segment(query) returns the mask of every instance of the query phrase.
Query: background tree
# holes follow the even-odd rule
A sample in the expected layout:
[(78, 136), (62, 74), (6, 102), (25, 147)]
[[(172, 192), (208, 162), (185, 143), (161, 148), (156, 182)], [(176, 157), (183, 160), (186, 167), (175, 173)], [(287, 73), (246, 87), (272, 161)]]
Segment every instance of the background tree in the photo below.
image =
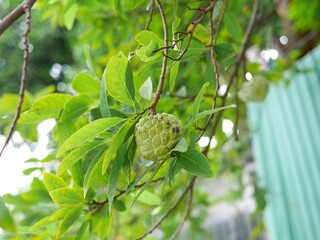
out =
[[(266, 60), (249, 57), (255, 53), (252, 46), (260, 50), (282, 46), (279, 38), (287, 32), (282, 23), (283, 17), (289, 16), (292, 24), (291, 33), (304, 31), (306, 44), (310, 42), (317, 43), (318, 35), (318, 21), (310, 21), (316, 14), (319, 7), (315, 2), (315, 8), (309, 8), (308, 17), (300, 18), (298, 6), (305, 6), (304, 1), (292, 1), (287, 7), (288, 14), (281, 14), (279, 18), (274, 4), (269, 1), (162, 1), (158, 0), (120, 1), (26, 1), (20, 5), (18, 16), (0, 23), (2, 44), (13, 42), (17, 50), (17, 34), (10, 36), (9, 31), (23, 23), (13, 21), (25, 13), (26, 23), (17, 33), (24, 33), (21, 46), (24, 50), (24, 54), (23, 68), (20, 94), (10, 94), (6, 91), (17, 91), (17, 86), (1, 88), (2, 95), (0, 99), (1, 129), (10, 138), (15, 128), (23, 136), (24, 140), (32, 142), (36, 140), (35, 127), (44, 120), (54, 118), (56, 123), (51, 133), (50, 153), (45, 159), (30, 159), (38, 166), (25, 171), (36, 176), (29, 190), (13, 196), (9, 194), (0, 199), (1, 227), (7, 231), (3, 238), (80, 239), (104, 238), (137, 239), (173, 239), (177, 237), (186, 221), (190, 222), (189, 237), (199, 239), (208, 238), (201, 224), (205, 217), (206, 208), (211, 204), (210, 199), (200, 188), (202, 178), (228, 176), (238, 187), (219, 200), (233, 200), (241, 198), (244, 188), (242, 178), (244, 166), (251, 161), (250, 148), (250, 136), (246, 120), (245, 101), (263, 101), (268, 91), (268, 84), (279, 79), (284, 69), (291, 66), (297, 58), (302, 56), (307, 50), (291, 45), (282, 51), (283, 57), (274, 61), (277, 57), (272, 56)], [(141, 156), (142, 149), (137, 148), (135, 125), (142, 119), (157, 113), (169, 113), (180, 119), (184, 127), (177, 131), (182, 135), (174, 149), (168, 149), (170, 158), (159, 161), (146, 161)], [(0, 58), (5, 78), (1, 78), (1, 84), (8, 86), (8, 77), (17, 78), (16, 64), (9, 64), (9, 53)], [(265, 206), (264, 191), (255, 186), (257, 202), (255, 221), (261, 226), (261, 212)], [(60, 79), (64, 64), (71, 64), (73, 69), (77, 69), (85, 63), (87, 67), (81, 71), (70, 71), (65, 79)], [(223, 120), (230, 120), (233, 124), (233, 129), (230, 133), (222, 131)], [(63, 88), (42, 87), (55, 81), (55, 77), (64, 83)], [(161, 134), (156, 130), (147, 132), (148, 140)], [(208, 139), (208, 143), (201, 147), (198, 143), (200, 139)], [(47, 21), (58, 28), (47, 29)], [(12, 205), (12, 216), (6, 205)], [(67, 80), (74, 72), (73, 81)], [(287, 39), (290, 44), (292, 40), (288, 35)], [(156, 123), (151, 121), (152, 130)]]

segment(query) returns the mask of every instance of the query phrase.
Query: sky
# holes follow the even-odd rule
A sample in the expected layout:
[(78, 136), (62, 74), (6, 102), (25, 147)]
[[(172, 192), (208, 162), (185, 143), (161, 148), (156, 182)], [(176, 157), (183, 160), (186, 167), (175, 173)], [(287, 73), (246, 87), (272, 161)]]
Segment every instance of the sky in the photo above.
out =
[[(28, 159), (33, 158), (42, 159), (48, 154), (47, 145), (49, 141), (48, 134), (53, 127), (56, 122), (52, 119), (40, 123), (37, 129), (39, 136), (39, 140), (35, 147), (33, 151), (32, 151), (27, 143), (23, 143), (23, 140), (19, 134), (20, 133), (15, 132), (12, 138), (12, 140), (7, 146), (2, 155), (0, 159), (0, 195), (3, 195), (7, 193), (16, 194), (22, 189), (27, 187), (31, 182), (33, 178), (32, 176), (25, 176), (22, 171), (33, 166), (32, 163), (25, 163)], [(0, 136), (0, 146), (2, 147), (5, 141), (5, 136)], [(16, 146), (12, 143), (13, 141)]]

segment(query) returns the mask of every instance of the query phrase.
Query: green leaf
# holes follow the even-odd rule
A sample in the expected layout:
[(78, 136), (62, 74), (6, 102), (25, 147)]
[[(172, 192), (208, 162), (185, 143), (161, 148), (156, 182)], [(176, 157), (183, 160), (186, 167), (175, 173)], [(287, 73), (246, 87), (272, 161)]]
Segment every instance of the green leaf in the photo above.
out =
[(157, 43), (153, 40), (151, 40), (151, 41), (146, 48), (145, 53), (146, 56), (149, 57), (150, 57), (156, 54), (157, 53), (156, 51), (159, 47)]
[[(18, 94), (8, 93), (4, 93), (0, 98), (0, 115), (11, 114), (15, 114), (16, 110), (19, 100), (19, 96)], [(31, 107), (33, 102), (33, 100), (31, 94), (26, 91), (26, 94), (23, 102), (22, 109), (21, 111), (25, 111)]]
[(119, 153), (115, 159), (114, 158), (113, 164), (110, 171), (111, 173), (109, 176), (108, 187), (109, 213), (110, 214), (111, 213), (112, 205), (112, 204), (116, 191), (119, 178), (122, 167), (123, 164), (126, 157), (127, 148), (127, 144), (125, 144), (120, 148)]
[(44, 172), (44, 183), (46, 187), (49, 192), (56, 189), (63, 188), (67, 187), (67, 184), (62, 178), (51, 173)]
[(131, 5), (129, 5), (131, 9), (135, 9), (136, 8), (142, 3), (146, 1), (147, 0), (132, 0), (127, 3)]
[(2, 196), (0, 196), (0, 228), (1, 228), (6, 231), (13, 233), (16, 233), (16, 228), (15, 223), (10, 213), (9, 209), (8, 209)]
[(35, 99), (37, 99), (46, 95), (54, 93), (56, 90), (56, 86), (54, 84), (50, 84), (52, 85), (49, 85), (45, 87), (44, 87), (38, 91), (34, 94)]
[(74, 78), (72, 82), (72, 87), (76, 92), (80, 94), (84, 94), (89, 96), (96, 97), (100, 95), (100, 82), (95, 78), (91, 75), (87, 73), (81, 72), (83, 73), (78, 73)]
[(56, 130), (57, 128), (58, 141), (61, 146), (65, 141), (67, 139), (77, 130), (75, 127), (73, 122), (62, 122), (64, 123), (59, 122), (58, 121)]
[(148, 100), (151, 100), (152, 96), (152, 92), (153, 90), (151, 77), (148, 77), (146, 81), (143, 83), (139, 89), (139, 92), (142, 97)]
[[(106, 83), (104, 80), (100, 82), (100, 111), (103, 118), (111, 117), (111, 115), (109, 107), (107, 95)], [(105, 70), (103, 74), (103, 79), (105, 79)]]
[(164, 161), (160, 162), (162, 163), (158, 163), (158, 161), (156, 165), (157, 167), (154, 171), (149, 177), (142, 187), (140, 188), (138, 192), (134, 197), (132, 204), (132, 206), (135, 202), (145, 190), (150, 184), (157, 173), (162, 165), (163, 165)]
[(81, 226), (78, 232), (77, 233), (77, 234), (74, 240), (79, 240), (83, 239), (83, 236), (86, 230), (89, 225), (89, 222), (88, 221), (84, 221), (81, 225)]
[(148, 62), (156, 59), (162, 56), (163, 55), (159, 52), (155, 53), (155, 54), (150, 56), (150, 54), (148, 52), (148, 48), (146, 47), (142, 47), (136, 51), (136, 55), (139, 57), (142, 62)]
[(242, 30), (239, 22), (237, 18), (233, 13), (227, 12), (224, 15), (223, 19), (224, 19), (223, 23), (224, 23), (227, 30), (227, 31), (231, 37), (232, 38), (237, 42), (241, 42), (242, 36)]
[(200, 177), (211, 177), (213, 173), (212, 173), (208, 159), (205, 156), (195, 149), (189, 148), (188, 152), (183, 153), (179, 153), (177, 156), (178, 161), (177, 161), (181, 166), (183, 168), (193, 175)]
[(75, 204), (82, 203), (83, 201), (83, 190), (79, 188), (73, 188), (63, 187), (65, 188), (61, 188), (50, 191), (49, 194), (54, 202), (58, 204)]
[(106, 83), (107, 90), (110, 96), (111, 96), (118, 101), (123, 104), (135, 106), (134, 102), (135, 96), (133, 80), (133, 74), (131, 68), (130, 63), (123, 53), (120, 53), (119, 55), (111, 57), (107, 65), (105, 70), (104, 79)]
[(22, 114), (21, 115), (19, 122), (23, 122), (28, 123), (33, 122), (37, 122), (51, 118), (57, 118), (61, 115), (60, 114), (66, 103), (72, 96), (64, 94), (54, 93), (56, 94), (49, 94), (36, 100), (32, 106), (30, 110)]
[(235, 52), (234, 48), (233, 47), (230, 43), (218, 43), (213, 46), (218, 61), (221, 62), (226, 59), (233, 55)]
[(65, 27), (69, 30), (71, 30), (73, 26), (76, 16), (79, 6), (78, 4), (72, 4), (74, 5), (70, 6), (64, 14), (63, 18)]
[(203, 85), (196, 98), (195, 99), (192, 110), (191, 115), (193, 122), (196, 118), (197, 113), (198, 114), (201, 102), (201, 100), (206, 90), (209, 85), (208, 81), (207, 83), (203, 84)]
[(31, 228), (31, 230), (33, 230), (41, 228), (53, 223), (59, 220), (54, 221), (52, 220), (51, 219), (52, 216), (48, 216), (46, 217), (41, 219), (34, 224)]
[(107, 149), (105, 150), (100, 150), (93, 158), (85, 174), (84, 179), (83, 187), (84, 191), (84, 196), (88, 195), (87, 194), (87, 192), (91, 186), (95, 178), (101, 176), (103, 159), (104, 155), (107, 150)]
[(86, 63), (88, 67), (91, 71), (93, 73), (97, 76), (100, 76), (100, 68), (96, 68), (92, 59), (90, 51), (90, 47), (89, 45), (85, 45), (84, 48), (84, 52), (86, 59)]
[(173, 152), (187, 152), (188, 148), (188, 144), (185, 138), (181, 138), (174, 148), (170, 151)]
[(115, 126), (121, 122), (125, 120), (124, 119), (116, 117), (110, 117), (112, 118), (108, 118), (98, 119), (86, 125), (70, 136), (63, 144), (60, 148), (57, 154), (57, 157), (61, 156), (63, 153), (69, 150), (77, 147), (83, 144), (88, 141), (93, 139), (100, 134)]
[[(50, 221), (52, 221), (53, 222), (62, 220), (69, 212), (73, 210), (75, 206), (74, 205), (66, 205), (66, 206), (62, 208), (57, 211), (52, 215), (50, 217)], [(80, 206), (82, 205), (78, 204), (76, 206), (79, 205)]]
[(80, 205), (79, 205), (75, 207), (68, 212), (60, 223), (58, 229), (55, 239), (57, 240), (61, 239), (61, 236), (68, 230), (70, 226), (74, 224), (79, 217), (83, 211), (83, 207)]
[[(195, 29), (194, 33), (194, 37), (204, 43), (209, 43), (210, 39), (210, 35), (209, 28), (204, 27), (202, 24), (198, 24), (196, 28)], [(189, 27), (192, 27), (192, 25), (189, 25)]]
[(115, 200), (113, 203), (113, 205), (116, 210), (121, 212), (126, 211), (126, 206), (123, 201)]
[(126, 179), (130, 179), (131, 169), (135, 155), (137, 147), (137, 145), (134, 137), (133, 136), (129, 142), (128, 149), (124, 164), (123, 165), (123, 170), (125, 174), (126, 178)]
[(151, 31), (145, 30), (143, 30), (137, 34), (135, 38), (137, 42), (141, 45), (146, 47), (147, 46), (149, 45), (151, 41), (152, 41), (160, 47), (162, 47), (164, 44), (163, 40), (155, 33)]
[(105, 143), (97, 142), (91, 142), (84, 144), (85, 145), (79, 147), (74, 150), (63, 159), (58, 168), (56, 172), (57, 175), (60, 175), (70, 168), (73, 165), (83, 158), (89, 151), (94, 150), (94, 149), (105, 145)]
[(230, 108), (234, 108), (237, 106), (234, 104), (233, 104), (223, 107), (213, 109), (209, 110), (206, 110), (197, 114), (196, 115), (196, 120), (198, 120), (208, 115), (210, 115), (217, 112)]
[(112, 144), (110, 146), (106, 152), (106, 154), (105, 154), (102, 166), (102, 173), (103, 175), (106, 171), (110, 161), (114, 156), (120, 147), (127, 138), (132, 135), (134, 128), (135, 123), (140, 119), (138, 118), (137, 118), (133, 120), (130, 119), (126, 121), (116, 133), (113, 138)]
[(127, 189), (126, 194), (130, 193), (134, 188), (137, 183), (149, 172), (154, 168), (157, 166), (159, 166), (159, 163), (157, 162), (153, 162), (153, 163), (146, 167), (146, 169), (130, 183)]
[(69, 99), (66, 103), (63, 110), (61, 115), (59, 119), (59, 122), (72, 122), (74, 121), (84, 113), (86, 112), (88, 108), (90, 103), (90, 99), (88, 96), (84, 95), (78, 95), (80, 96), (75, 96)]
[(161, 200), (157, 195), (150, 192), (146, 190), (142, 193), (141, 194), (137, 200), (140, 202), (150, 205), (159, 205), (161, 204)]
[(173, 92), (175, 84), (175, 81), (178, 74), (179, 69), (180, 61), (175, 61), (177, 62), (174, 62), (170, 69), (170, 77), (169, 82), (170, 92)]
[(176, 16), (172, 24), (172, 36), (175, 36), (176, 30), (177, 32), (178, 26), (179, 26), (181, 22), (181, 18), (178, 18)]
[(169, 186), (171, 187), (171, 183), (173, 182), (175, 176), (181, 168), (181, 166), (177, 163), (177, 159), (176, 158), (170, 163), (167, 173), (169, 182)]

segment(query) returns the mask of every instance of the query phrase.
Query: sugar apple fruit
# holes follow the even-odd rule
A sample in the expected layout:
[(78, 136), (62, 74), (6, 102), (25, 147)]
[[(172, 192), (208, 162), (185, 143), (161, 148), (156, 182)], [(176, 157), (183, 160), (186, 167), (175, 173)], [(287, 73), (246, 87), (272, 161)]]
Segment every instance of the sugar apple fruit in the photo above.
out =
[(268, 93), (269, 88), (269, 84), (267, 80), (264, 77), (260, 76), (255, 76), (251, 81), (243, 83), (241, 87), (238, 92), (238, 95), (241, 100), (245, 102), (262, 102), (266, 97)]
[(153, 161), (159, 161), (164, 160), (170, 157), (170, 152), (180, 139), (183, 133), (183, 126), (180, 120), (174, 116), (170, 114), (164, 113), (159, 113), (155, 115), (149, 115), (139, 120), (135, 127), (135, 136), (137, 145), (142, 155), (143, 159)]

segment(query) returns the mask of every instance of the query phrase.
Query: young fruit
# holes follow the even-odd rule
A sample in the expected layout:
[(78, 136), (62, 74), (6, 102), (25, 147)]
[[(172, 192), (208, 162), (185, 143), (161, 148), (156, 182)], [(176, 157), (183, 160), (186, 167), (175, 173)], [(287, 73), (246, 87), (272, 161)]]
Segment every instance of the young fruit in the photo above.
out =
[(144, 160), (157, 161), (164, 160), (170, 157), (170, 152), (180, 139), (183, 133), (183, 127), (181, 121), (174, 116), (170, 114), (164, 113), (159, 113), (155, 115), (149, 115), (139, 120), (135, 127), (135, 136), (137, 145)]
[(255, 76), (250, 82), (244, 82), (238, 92), (238, 95), (241, 100), (245, 102), (262, 102), (266, 97), (268, 93), (269, 88), (269, 84), (267, 80), (263, 77), (259, 76)]

